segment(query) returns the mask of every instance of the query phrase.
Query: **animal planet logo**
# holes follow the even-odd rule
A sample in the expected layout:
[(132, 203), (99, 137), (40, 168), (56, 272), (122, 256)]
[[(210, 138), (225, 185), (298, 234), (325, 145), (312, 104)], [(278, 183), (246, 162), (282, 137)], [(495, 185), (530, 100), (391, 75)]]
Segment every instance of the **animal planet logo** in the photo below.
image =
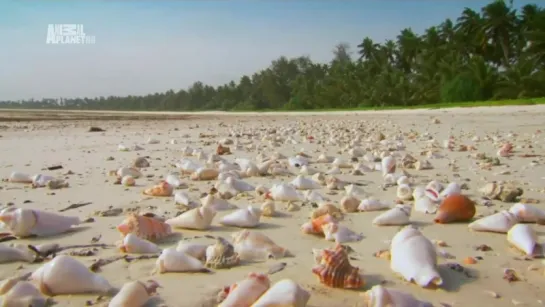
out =
[(96, 40), (94, 36), (89, 36), (84, 32), (84, 28), (82, 24), (49, 24), (47, 29), (47, 33), (46, 44), (94, 44)]

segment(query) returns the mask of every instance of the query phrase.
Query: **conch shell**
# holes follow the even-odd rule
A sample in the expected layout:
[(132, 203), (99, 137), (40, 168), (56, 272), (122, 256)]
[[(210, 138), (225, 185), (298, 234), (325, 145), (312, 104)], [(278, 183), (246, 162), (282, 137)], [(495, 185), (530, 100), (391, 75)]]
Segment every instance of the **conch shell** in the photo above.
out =
[(199, 168), (194, 172), (190, 175), (190, 179), (196, 181), (200, 180), (201, 181), (207, 181), (214, 180), (218, 178), (219, 172), (217, 169), (207, 168)]
[(104, 294), (110, 293), (113, 289), (109, 282), (101, 276), (92, 272), (82, 263), (68, 255), (58, 255), (52, 260), (46, 263), (31, 274), (31, 279), (38, 282), (41, 292), (49, 296), (68, 294), (97, 293)]
[(332, 204), (326, 203), (327, 204), (323, 204), (316, 209), (312, 211), (311, 216), (312, 219), (314, 219), (324, 215), (328, 214), (334, 217), (339, 220), (343, 218), (343, 214), (341, 210), (339, 208)]
[(333, 241), (340, 244), (350, 242), (361, 241), (364, 237), (360, 234), (358, 234), (346, 227), (334, 222), (330, 222), (322, 225), (322, 229), (324, 234), (325, 239), (328, 241)]
[(282, 279), (276, 283), (259, 298), (251, 307), (272, 307), (276, 306), (297, 307), (306, 307), (310, 297), (310, 293), (291, 279)]
[(406, 225), (410, 223), (411, 206), (406, 205), (397, 205), (391, 209), (387, 211), (382, 213), (375, 218), (372, 223), (376, 225), (382, 226), (391, 225)]
[(491, 199), (495, 199), (500, 200), (504, 202), (514, 202), (517, 198), (523, 194), (523, 190), (511, 184), (508, 184), (492, 182), (493, 183), (488, 183), (483, 187), (479, 191), (485, 196)]
[(362, 294), (365, 306), (370, 307), (386, 307), (390, 306), (395, 307), (434, 307), (431, 303), (423, 301), (418, 300), (412, 295), (408, 293), (403, 292), (396, 289), (383, 287), (382, 285), (375, 285), (369, 290)]
[(398, 185), (396, 193), (398, 199), (403, 200), (410, 200), (413, 198), (412, 194), (412, 190), (410, 186), (407, 184), (401, 184), (399, 185)]
[(110, 302), (109, 301), (108, 307), (140, 307), (144, 306), (152, 295), (156, 293), (156, 291), (160, 286), (158, 283), (152, 280), (148, 280), (147, 282), (135, 281), (125, 283), (118, 293), (114, 296)]
[(195, 208), (185, 212), (176, 217), (166, 220), (165, 224), (166, 223), (172, 227), (199, 230), (205, 230), (209, 229), (213, 219), (216, 215), (216, 211), (211, 208), (207, 206), (200, 206), (202, 207)]
[(0, 222), (4, 224), (4, 228), (6, 228), (14, 235), (18, 237), (39, 236), (51, 236), (67, 232), (75, 225), (80, 224), (80, 219), (76, 217), (60, 215), (56, 213), (33, 209), (19, 208), (9, 208), (0, 212)]
[(256, 227), (259, 223), (261, 214), (261, 210), (253, 207), (249, 206), (245, 209), (239, 209), (225, 216), (220, 220), (220, 224), (227, 226), (231, 226), (247, 228), (251, 228)]
[(243, 280), (234, 284), (226, 290), (228, 294), (224, 300), (220, 303), (218, 307), (229, 307), (252, 306), (253, 303), (269, 289), (270, 285), (270, 281), (267, 275), (258, 273), (251, 273)]
[(163, 250), (156, 262), (156, 272), (160, 273), (173, 272), (209, 272), (199, 260), (185, 253), (180, 251), (173, 247), (171, 247)]
[(432, 242), (428, 239), (417, 229), (411, 225), (409, 225), (400, 230), (393, 238), (391, 244), (391, 269), (396, 273), (401, 275), (406, 280), (410, 282), (414, 282), (422, 287), (427, 287), (434, 284), (438, 286), (442, 284), (443, 281), (437, 269), (437, 257), (436, 250)]
[(202, 206), (207, 207), (209, 207), (216, 211), (230, 210), (231, 209), (236, 208), (236, 206), (230, 203), (226, 200), (218, 197), (213, 194), (208, 194), (208, 195), (200, 199)]
[(306, 178), (302, 175), (298, 175), (294, 180), (289, 183), (294, 186), (294, 187), (299, 190), (303, 190), (320, 189), (321, 188), (320, 184), (316, 182), (311, 179)]
[(447, 223), (468, 221), (472, 219), (476, 212), (475, 203), (465, 196), (460, 194), (455, 194), (445, 197), (438, 209), (435, 219), (434, 218), (435, 223), (439, 223), (443, 224)]
[(180, 241), (176, 247), (176, 251), (182, 252), (197, 259), (204, 261), (206, 260), (206, 251), (209, 245), (202, 244), (193, 242), (181, 241)]
[(298, 193), (296, 189), (292, 185), (288, 184), (280, 184), (273, 186), (270, 190), (270, 196), (273, 200), (278, 201), (299, 201), (303, 199), (302, 195)]
[(277, 245), (274, 241), (264, 234), (260, 232), (247, 230), (243, 230), (232, 234), (234, 250), (238, 253), (241, 260), (247, 260), (251, 261), (256, 260), (265, 260), (271, 258), (277, 259), (290, 256), (292, 254), (286, 249)]
[(121, 233), (123, 237), (130, 233), (134, 234), (140, 238), (152, 241), (159, 240), (168, 236), (172, 234), (171, 226), (162, 221), (157, 218), (140, 215), (134, 213), (130, 213), (126, 219), (122, 223), (117, 226), (117, 230)]
[(29, 184), (33, 183), (33, 179), (31, 175), (24, 173), (16, 171), (15, 171), (11, 173), (9, 178), (8, 179), (9, 182), (16, 183), (22, 183)]
[(136, 235), (132, 233), (128, 233), (123, 239), (123, 240), (117, 243), (118, 248), (124, 253), (141, 254), (153, 254), (161, 252), (160, 248), (155, 244), (147, 240), (140, 238)]
[(387, 156), (383, 158), (381, 162), (381, 168), (383, 175), (394, 173), (396, 169), (396, 162), (394, 157), (390, 156)]
[(0, 305), (8, 307), (25, 307), (29, 306), (34, 307), (44, 307), (48, 306), (48, 301), (32, 283), (26, 281), (16, 280), (11, 279), (2, 285), (2, 297), (0, 297)]
[(321, 283), (327, 286), (336, 288), (355, 289), (361, 288), (364, 284), (364, 281), (357, 267), (353, 267), (349, 262), (349, 260), (345, 250), (340, 244), (337, 244), (334, 249), (325, 249), (321, 251), (321, 263), (313, 268), (312, 271), (319, 279)]
[(529, 204), (519, 203), (515, 203), (508, 211), (512, 213), (522, 222), (531, 223), (545, 224), (545, 210), (536, 207)]
[(272, 217), (276, 215), (276, 210), (274, 201), (270, 200), (268, 200), (264, 202), (261, 207), (261, 211), (263, 216)]
[(210, 268), (217, 269), (229, 268), (238, 265), (240, 261), (238, 254), (234, 250), (233, 245), (226, 241), (224, 238), (218, 237), (216, 244), (208, 246), (206, 250), (206, 266)]
[(352, 196), (346, 196), (341, 199), (340, 203), (340, 207), (343, 212), (347, 212), (348, 213), (353, 212), (357, 212), (359, 204), (360, 204), (360, 200)]
[(536, 232), (532, 228), (529, 224), (515, 224), (507, 233), (507, 239), (509, 243), (527, 255), (530, 256), (534, 255), (535, 250), (538, 245)]
[(369, 198), (367, 199), (363, 199), (360, 203), (358, 207), (359, 212), (360, 211), (377, 211), (389, 209), (391, 208), (391, 205), (389, 204), (373, 198)]
[(519, 220), (516, 215), (506, 210), (501, 211), (496, 213), (482, 218), (475, 221), (469, 224), (468, 228), (474, 231), (494, 232), (501, 233), (507, 233), (513, 226), (519, 222)]
[(167, 197), (172, 196), (173, 192), (174, 189), (172, 185), (171, 185), (165, 181), (162, 182), (150, 188), (144, 190), (143, 193), (145, 195), (159, 197)]
[(329, 214), (325, 214), (312, 219), (312, 220), (306, 223), (305, 223), (301, 226), (301, 230), (303, 233), (310, 234), (323, 234), (323, 230), (322, 226), (328, 223), (331, 223), (339, 221), (336, 218)]
[(27, 245), (17, 244), (10, 246), (5, 245), (0, 243), (0, 264), (5, 263), (9, 263), (18, 261), (22, 261), (26, 262), (31, 263), (36, 259), (36, 254), (29, 249)]
[(421, 197), (416, 199), (415, 198), (414, 207), (415, 211), (430, 214), (436, 213), (438, 207), (430, 198), (425, 195)]

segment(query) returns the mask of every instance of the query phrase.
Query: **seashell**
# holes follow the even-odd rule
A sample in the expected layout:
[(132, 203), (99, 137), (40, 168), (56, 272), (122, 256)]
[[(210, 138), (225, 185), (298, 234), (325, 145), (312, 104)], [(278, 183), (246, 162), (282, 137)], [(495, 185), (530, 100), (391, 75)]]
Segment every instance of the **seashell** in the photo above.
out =
[(316, 209), (312, 211), (311, 215), (311, 219), (314, 219), (320, 216), (328, 214), (339, 220), (343, 218), (343, 214), (339, 208), (332, 204), (327, 203), (321, 205)]
[(300, 170), (300, 174), (303, 175), (310, 175), (310, 176), (315, 174), (319, 172), (319, 171), (306, 165), (303, 165)]
[(202, 168), (199, 168), (194, 172), (190, 175), (190, 179), (196, 181), (205, 181), (214, 180), (218, 178), (219, 172), (218, 170), (210, 168), (206, 168), (200, 167)]
[(174, 195), (174, 200), (177, 205), (182, 205), (187, 207), (191, 209), (196, 207), (199, 205), (194, 201), (193, 201), (190, 199), (188, 194), (182, 191), (176, 191)]
[(183, 174), (191, 174), (195, 172), (201, 168), (203, 168), (203, 166), (201, 164), (194, 162), (190, 160), (185, 159), (180, 162), (181, 163), (176, 163), (176, 167), (180, 169)]
[(324, 234), (322, 226), (328, 223), (331, 223), (338, 222), (338, 219), (328, 213), (326, 213), (326, 214), (315, 217), (312, 218), (310, 222), (305, 223), (301, 226), (301, 230), (303, 233), (310, 234)]
[(253, 261), (256, 260), (261, 261), (272, 258), (275, 259), (291, 256), (291, 253), (286, 249), (277, 245), (275, 242), (263, 233), (247, 230), (243, 230), (232, 234), (233, 241), (233, 245), (241, 260)]
[(101, 276), (92, 272), (82, 263), (68, 255), (58, 255), (50, 261), (46, 263), (32, 273), (31, 279), (39, 284), (39, 288), (42, 293), (49, 296), (68, 294), (72, 295), (77, 294), (89, 293), (106, 294), (112, 291), (113, 288), (108, 281)]
[(318, 183), (310, 179), (306, 178), (301, 175), (298, 175), (294, 180), (289, 183), (295, 187), (295, 188), (299, 190), (304, 190), (319, 189), (322, 187)]
[(251, 307), (272, 307), (276, 306), (297, 307), (306, 307), (310, 297), (310, 293), (291, 279), (282, 279), (276, 283), (259, 298)]
[(329, 163), (333, 162), (334, 158), (334, 157), (324, 155), (326, 154), (321, 154), (317, 159), (317, 162), (320, 163)]
[(482, 218), (475, 221), (469, 224), (468, 228), (474, 231), (492, 232), (503, 233), (507, 233), (511, 227), (519, 222), (519, 220), (516, 215), (506, 210), (501, 211), (496, 213)]
[(351, 184), (346, 186), (345, 185), (345, 190), (346, 196), (352, 196), (358, 198), (362, 197), (366, 194), (364, 190), (361, 188), (353, 184)]
[(393, 225), (406, 225), (410, 223), (411, 206), (406, 205), (396, 205), (396, 206), (381, 214), (376, 217), (375, 218), (372, 223), (376, 225), (382, 226)]
[(205, 230), (209, 229), (213, 219), (216, 215), (216, 211), (211, 208), (207, 206), (203, 206), (196, 208), (192, 209), (181, 214), (176, 217), (166, 220), (166, 223), (175, 228), (181, 228), (199, 230)]
[(270, 200), (268, 200), (264, 202), (261, 207), (262, 216), (272, 217), (276, 215), (276, 211), (274, 202)]
[(541, 224), (545, 223), (545, 210), (536, 207), (529, 204), (520, 203), (516, 203), (508, 210), (518, 218), (520, 222), (537, 223)]
[(177, 174), (168, 174), (165, 179), (165, 183), (166, 182), (174, 188), (180, 188), (186, 185), (184, 185), (184, 184), (180, 179)]
[(341, 199), (340, 203), (340, 207), (343, 212), (357, 212), (360, 202), (357, 198), (350, 196), (346, 196)]
[(0, 220), (4, 225), (12, 234), (18, 237), (26, 237), (34, 235), (42, 237), (55, 235), (67, 232), (71, 230), (72, 226), (80, 224), (80, 219), (76, 217), (60, 215), (52, 212), (43, 211), (39, 210), (22, 208), (10, 208), (9, 212), (5, 210), (0, 213)]
[(397, 184), (397, 182), (398, 176), (396, 174), (388, 173), (390, 174), (385, 174), (383, 177), (385, 186), (386, 185), (393, 185)]
[(410, 180), (408, 176), (403, 175), (399, 177), (396, 182), (398, 186), (401, 185), (408, 185), (410, 184)]
[(360, 211), (377, 211), (389, 209), (391, 208), (391, 205), (387, 203), (382, 202), (379, 200), (373, 198), (369, 198), (361, 201), (358, 207), (359, 212)]
[(364, 281), (359, 272), (359, 268), (352, 266), (349, 262), (347, 254), (343, 247), (338, 243), (334, 249), (324, 249), (321, 253), (321, 263), (318, 265), (312, 268), (312, 272), (318, 277), (321, 283), (327, 286), (335, 288), (356, 289), (360, 288), (364, 285)]
[(327, 201), (327, 199), (318, 192), (315, 190), (308, 190), (304, 192), (304, 194), (305, 200), (309, 202), (322, 203)]
[(261, 210), (253, 207), (249, 206), (244, 209), (239, 209), (225, 216), (220, 220), (220, 224), (227, 226), (233, 226), (238, 227), (251, 228), (256, 227), (259, 223), (261, 214)]
[(55, 180), (55, 177), (47, 175), (39, 174), (32, 176), (32, 186), (36, 188), (39, 187), (45, 187), (49, 181)]
[(335, 158), (333, 162), (331, 163), (334, 167), (341, 168), (352, 168), (352, 165), (349, 163), (348, 163), (341, 158)]
[(411, 200), (412, 198), (412, 191), (411, 187), (407, 184), (400, 184), (402, 185), (398, 185), (396, 193), (397, 198), (401, 200)]
[(475, 203), (467, 197), (463, 195), (459, 194), (455, 194), (445, 197), (439, 207), (436, 215), (434, 219), (435, 223), (439, 223), (443, 224), (448, 223), (468, 221), (472, 219), (476, 212)]
[(383, 175), (394, 173), (396, 169), (396, 162), (394, 157), (390, 156), (387, 156), (383, 158), (381, 162), (381, 168)]
[(193, 242), (181, 241), (180, 241), (176, 247), (176, 251), (182, 252), (188, 254), (188, 255), (203, 261), (206, 259), (206, 250), (209, 245), (202, 244)]
[(228, 242), (223, 238), (217, 236), (217, 240), (216, 244), (208, 246), (206, 250), (206, 261), (205, 265), (210, 268), (217, 269), (230, 268), (239, 264), (240, 260), (238, 253), (235, 252), (233, 245)]
[(444, 188), (443, 184), (438, 181), (434, 180), (432, 180), (426, 185), (425, 189), (431, 189), (437, 192), (437, 193), (441, 192)]
[(293, 212), (298, 211), (300, 210), (300, 206), (292, 202), (288, 202), (286, 206), (286, 210), (289, 212)]
[(413, 191), (412, 196), (414, 200), (417, 200), (421, 198), (426, 196), (425, 191), (426, 191), (424, 187), (418, 186), (413, 189)]
[(147, 144), (159, 144), (160, 142), (160, 141), (151, 137), (149, 137), (147, 141)]
[(322, 225), (322, 230), (324, 234), (325, 240), (329, 241), (333, 241), (340, 244), (350, 242), (354, 242), (362, 240), (363, 236), (354, 232), (348, 228), (339, 224), (335, 222), (330, 222)]
[(415, 170), (428, 170), (433, 169), (433, 167), (431, 163), (427, 160), (419, 160), (415, 162), (414, 165)]
[(324, 173), (320, 172), (319, 172), (315, 174), (310, 178), (316, 182), (320, 183), (321, 185), (325, 185), (326, 178)]
[(164, 181), (150, 188), (144, 190), (143, 193), (144, 195), (160, 197), (165, 197), (172, 196), (173, 190), (173, 186), (168, 183)]
[(294, 187), (288, 184), (277, 184), (279, 185), (274, 185), (270, 190), (270, 195), (273, 200), (278, 201), (300, 201), (304, 198), (300, 195)]
[(117, 226), (117, 230), (121, 233), (123, 237), (131, 233), (135, 234), (137, 236), (142, 239), (153, 241), (162, 239), (172, 234), (171, 226), (160, 220), (156, 218), (139, 215), (135, 213), (130, 213), (127, 217), (122, 223)]
[(132, 233), (128, 233), (117, 245), (120, 250), (125, 253), (138, 254), (153, 254), (161, 252), (160, 248), (155, 244), (147, 240), (140, 238), (136, 235)]
[(3, 245), (5, 244), (0, 244), (0, 264), (5, 263), (9, 263), (13, 262), (20, 261), (31, 263), (36, 259), (36, 254), (29, 249), (27, 245), (15, 244), (11, 246)]
[(437, 212), (438, 206), (428, 197), (424, 195), (424, 196), (417, 198), (414, 203), (414, 210), (422, 213), (433, 214)]
[(236, 206), (223, 199), (219, 198), (212, 194), (208, 194), (208, 195), (200, 199), (201, 203), (203, 207), (208, 207), (214, 210), (215, 211), (222, 211), (237, 208)]
[(31, 184), (33, 181), (33, 177), (28, 174), (16, 171), (15, 171), (11, 173), (8, 179), (9, 182), (16, 183), (20, 183)]
[(226, 184), (234, 189), (239, 192), (247, 192), (254, 191), (255, 187), (252, 185), (242, 180), (230, 177), (225, 179)]
[(372, 307), (385, 307), (389, 306), (402, 307), (434, 307), (431, 303), (424, 301), (419, 300), (412, 295), (408, 293), (403, 292), (396, 289), (383, 287), (382, 285), (375, 285), (369, 290), (362, 294), (365, 306)]
[(515, 201), (517, 197), (521, 196), (523, 194), (523, 190), (511, 184), (504, 184), (493, 182), (487, 184), (478, 190), (482, 195), (491, 199), (495, 199), (500, 200), (504, 202), (511, 202)]
[(331, 176), (325, 179), (327, 180), (325, 181), (327, 189), (332, 190), (343, 190), (347, 184), (347, 183), (333, 176)]
[(132, 165), (135, 168), (143, 168), (150, 167), (150, 163), (149, 162), (146, 158), (142, 157), (137, 157), (134, 161)]
[(401, 275), (406, 280), (410, 282), (414, 282), (422, 287), (427, 287), (433, 284), (440, 286), (443, 281), (437, 269), (437, 257), (436, 250), (432, 242), (428, 239), (417, 229), (410, 224), (399, 231), (393, 238), (391, 242), (391, 269), (396, 273)]
[(139, 169), (138, 168), (130, 167), (122, 167), (118, 169), (116, 173), (117, 177), (122, 178), (126, 176), (130, 176), (136, 179), (137, 179), (143, 176)]
[(299, 155), (296, 155), (298, 156), (288, 158), (288, 162), (290, 166), (295, 167), (300, 167), (304, 165), (308, 165), (309, 163), (308, 159)]
[(439, 202), (441, 201), (440, 194), (439, 192), (431, 188), (427, 188), (424, 193), (424, 195), (434, 202), (438, 203)]
[(530, 225), (526, 224), (515, 224), (507, 233), (507, 238), (508, 242), (519, 250), (525, 253), (526, 255), (531, 256), (533, 255), (536, 248), (537, 242), (537, 236), (535, 231)]
[(135, 178), (129, 175), (127, 175), (121, 178), (121, 183), (122, 185), (127, 187), (134, 186), (136, 183)]
[(0, 305), (8, 307), (24, 307), (28, 306), (35, 307), (44, 307), (48, 306), (48, 301), (32, 283), (25, 281), (21, 281), (20, 279), (13, 281), (13, 279), (8, 281), (9, 285), (7, 285), (8, 287), (3, 288), (4, 292), (2, 297), (0, 297)]
[(253, 303), (269, 289), (270, 285), (270, 280), (266, 274), (256, 273), (250, 273), (245, 279), (232, 285), (228, 291), (227, 297), (217, 307), (230, 307), (249, 306), (253, 306)]
[(133, 281), (125, 283), (118, 293), (114, 296), (110, 302), (109, 301), (108, 307), (143, 307), (147, 302), (152, 295), (156, 293), (156, 291), (160, 286), (158, 283), (152, 280), (148, 280), (147, 282)]
[(271, 191), (266, 187), (262, 185), (257, 185), (255, 189), (255, 193), (257, 197), (261, 197), (265, 195)]
[(159, 274), (170, 272), (209, 272), (198, 259), (178, 250), (177, 248), (171, 247), (163, 250), (156, 262), (156, 272), (161, 273)]
[(441, 191), (440, 196), (443, 198), (453, 195), (461, 194), (461, 187), (458, 183), (454, 182), (451, 182)]

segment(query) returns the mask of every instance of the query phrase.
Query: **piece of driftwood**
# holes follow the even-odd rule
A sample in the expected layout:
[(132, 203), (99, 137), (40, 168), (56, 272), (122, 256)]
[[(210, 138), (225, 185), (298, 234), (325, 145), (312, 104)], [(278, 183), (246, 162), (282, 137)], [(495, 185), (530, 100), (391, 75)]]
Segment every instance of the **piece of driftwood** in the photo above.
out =
[(139, 255), (135, 256), (129, 255), (118, 255), (106, 258), (100, 258), (95, 261), (89, 268), (92, 272), (99, 272), (103, 266), (107, 265), (120, 260), (124, 260), (127, 262), (131, 262), (137, 260), (155, 259), (159, 257), (161, 255), (159, 254), (147, 254), (143, 255)]
[(92, 202), (82, 202), (78, 203), (72, 204), (64, 208), (59, 210), (59, 212), (65, 212), (65, 211), (78, 208), (92, 204)]
[(80, 248), (84, 249), (93, 248), (109, 248), (114, 247), (114, 245), (104, 244), (85, 244), (83, 245), (78, 245), (58, 246), (54, 246), (46, 250), (41, 251), (33, 245), (28, 245), (28, 248), (34, 252), (37, 256), (36, 262), (40, 262), (47, 258), (51, 256), (54, 257), (59, 253), (66, 250), (71, 249), (75, 249)]

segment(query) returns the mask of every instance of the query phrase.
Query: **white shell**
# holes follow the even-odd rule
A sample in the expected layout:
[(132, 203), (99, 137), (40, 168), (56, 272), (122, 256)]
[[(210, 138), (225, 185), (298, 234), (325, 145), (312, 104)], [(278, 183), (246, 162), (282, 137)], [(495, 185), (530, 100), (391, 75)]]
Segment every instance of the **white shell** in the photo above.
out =
[(58, 255), (52, 260), (42, 266), (32, 273), (31, 279), (38, 282), (43, 293), (52, 295), (69, 294), (96, 293), (106, 294), (112, 290), (112, 287), (106, 279), (99, 275), (92, 272), (83, 264), (77, 260), (67, 255)]
[(402, 184), (398, 185), (396, 193), (397, 198), (403, 200), (408, 200), (412, 199), (412, 191), (411, 187), (407, 184)]
[(519, 222), (519, 221), (516, 215), (506, 210), (501, 211), (496, 213), (479, 219), (469, 224), (468, 228), (474, 231), (496, 232), (499, 233), (507, 233), (513, 226)]
[(442, 190), (440, 194), (441, 198), (446, 198), (447, 196), (454, 195), (459, 195), (461, 192), (461, 187), (458, 183), (454, 182), (451, 182)]
[(395, 171), (395, 166), (396, 162), (394, 157), (390, 156), (387, 156), (383, 158), (381, 162), (381, 168), (383, 175), (385, 175), (389, 173), (392, 173), (394, 169)]
[(35, 254), (26, 245), (20, 244), (16, 244), (9, 246), (4, 244), (0, 244), (0, 264), (13, 262), (20, 261), (32, 263), (35, 259)]
[(219, 198), (212, 194), (208, 194), (208, 195), (200, 199), (202, 206), (207, 207), (209, 207), (216, 211), (231, 210), (229, 209), (237, 208), (236, 206), (230, 203), (226, 200)]
[(34, 187), (45, 187), (49, 181), (55, 180), (55, 177), (49, 175), (37, 174), (32, 177), (32, 183)]
[(310, 297), (310, 293), (292, 280), (288, 279), (282, 279), (276, 283), (259, 298), (251, 307), (271, 307), (278, 306), (301, 307), (306, 307)]
[(327, 201), (318, 191), (314, 190), (308, 190), (304, 192), (304, 196), (307, 201), (311, 202), (322, 203), (326, 201)]
[(358, 207), (359, 212), (360, 211), (377, 211), (389, 209), (391, 208), (391, 205), (383, 202), (379, 200), (371, 198), (367, 198), (369, 199), (363, 199)]
[(414, 207), (415, 211), (420, 212), (422, 213), (433, 214), (437, 211), (438, 207), (430, 198), (424, 195), (424, 196), (417, 198), (414, 203)]
[(263, 216), (272, 217), (276, 215), (276, 210), (274, 201), (269, 200), (265, 202), (264, 202), (261, 207), (260, 209), (262, 213)]
[(436, 180), (432, 180), (426, 185), (425, 189), (433, 189), (433, 190), (438, 192), (438, 193), (442, 191), (444, 187), (442, 183)]
[(109, 303), (107, 307), (140, 307), (144, 306), (149, 299), (151, 294), (144, 283), (140, 281), (132, 281), (124, 284), (120, 290), (112, 299)]
[(520, 221), (523, 222), (535, 223), (538, 222), (545, 222), (545, 210), (536, 207), (529, 204), (519, 203), (515, 203), (508, 211), (512, 213), (517, 216)]
[(508, 242), (523, 252), (527, 255), (533, 255), (537, 242), (537, 237), (536, 233), (530, 225), (526, 224), (515, 224), (507, 233), (507, 238)]
[(246, 261), (263, 261), (272, 258), (277, 259), (292, 255), (289, 251), (275, 243), (274, 241), (264, 234), (260, 232), (256, 232), (248, 230), (241, 230), (243, 231), (236, 232), (231, 235), (233, 239), (233, 245), (241, 260)]
[(397, 205), (387, 211), (382, 213), (375, 218), (372, 223), (376, 225), (382, 226), (393, 225), (406, 225), (410, 223), (411, 207), (406, 205)]
[(175, 228), (181, 228), (199, 230), (205, 230), (209, 229), (213, 219), (216, 214), (215, 210), (208, 206), (200, 206), (202, 207), (195, 208), (185, 212), (176, 217), (166, 220), (165, 222)]
[(367, 307), (434, 307), (431, 303), (423, 301), (418, 300), (411, 294), (400, 291), (396, 289), (383, 287), (382, 285), (375, 285), (369, 290), (362, 294)]
[(165, 179), (166, 182), (175, 188), (179, 188), (179, 187), (183, 186), (183, 183), (177, 175), (173, 174), (168, 174)]
[(182, 252), (188, 254), (188, 255), (201, 260), (204, 260), (205, 255), (208, 245), (197, 243), (184, 241), (180, 241), (176, 247), (176, 251)]
[(351, 196), (357, 198), (362, 198), (366, 195), (365, 191), (361, 188), (353, 184), (351, 184), (344, 187), (346, 195), (347, 196)]
[(295, 187), (295, 188), (299, 190), (304, 190), (319, 189), (322, 187), (318, 183), (301, 175), (298, 175), (294, 180), (289, 183)]
[(160, 253), (160, 248), (154, 243), (147, 240), (141, 238), (134, 234), (130, 233), (123, 238), (118, 247), (127, 253), (138, 254), (151, 254)]
[(198, 206), (198, 203), (195, 202), (191, 200), (188, 194), (182, 191), (176, 191), (174, 195), (174, 200), (176, 204), (186, 206), (190, 208), (194, 208)]
[(292, 186), (288, 184), (280, 184), (273, 186), (270, 190), (271, 196), (273, 200), (280, 201), (299, 201), (303, 199), (302, 195), (298, 193), (296, 189)]
[(254, 278), (248, 277), (243, 280), (236, 283), (237, 284), (236, 288), (232, 289), (224, 301), (219, 304), (218, 307), (232, 307), (253, 306), (252, 304), (264, 293), (268, 290), (270, 286), (270, 282), (268, 278), (264, 280), (258, 280)]
[(130, 176), (136, 179), (142, 177), (142, 173), (136, 168), (128, 167), (122, 167), (118, 169), (116, 175), (121, 178), (126, 176)]
[(163, 250), (156, 262), (156, 269), (158, 273), (175, 272), (202, 272), (207, 271), (202, 263), (198, 259), (191, 256), (181, 251), (177, 250), (177, 248), (171, 247)]
[(440, 286), (443, 282), (437, 268), (437, 255), (436, 250), (432, 242), (428, 239), (417, 229), (411, 225), (409, 225), (400, 230), (393, 238), (391, 244), (391, 268), (395, 273), (399, 274), (407, 281), (413, 281), (422, 287), (426, 287), (432, 284)]
[(40, 292), (32, 283), (24, 281), (17, 281), (16, 283), (12, 284), (10, 288), (2, 289), (7, 292), (0, 298), (0, 306), (11, 307), (25, 307), (29, 306), (34, 307), (46, 307), (48, 302), (46, 297), (43, 296)]
[(61, 215), (51, 212), (22, 208), (9, 208), (11, 210), (0, 213), (0, 222), (4, 223), (5, 227), (16, 236), (25, 237), (33, 235), (40, 236), (48, 236), (55, 235), (69, 231), (73, 225), (77, 225), (81, 222), (78, 217), (66, 216)]
[(404, 175), (403, 175), (398, 178), (396, 183), (398, 184), (396, 185), (409, 185), (410, 183), (410, 181), (408, 177)]
[(24, 173), (16, 171), (15, 171), (11, 173), (9, 178), (8, 179), (9, 182), (16, 183), (32, 183), (33, 181), (33, 179), (31, 175)]
[(329, 241), (333, 241), (339, 244), (350, 242), (354, 242), (362, 240), (363, 236), (360, 234), (358, 234), (346, 227), (337, 223), (331, 222), (333, 223), (327, 223), (321, 226), (324, 233), (325, 240)]
[(239, 209), (225, 216), (220, 220), (220, 224), (227, 226), (246, 227), (250, 228), (255, 227), (259, 224), (261, 214), (261, 210), (250, 206), (246, 207), (248, 208)]

